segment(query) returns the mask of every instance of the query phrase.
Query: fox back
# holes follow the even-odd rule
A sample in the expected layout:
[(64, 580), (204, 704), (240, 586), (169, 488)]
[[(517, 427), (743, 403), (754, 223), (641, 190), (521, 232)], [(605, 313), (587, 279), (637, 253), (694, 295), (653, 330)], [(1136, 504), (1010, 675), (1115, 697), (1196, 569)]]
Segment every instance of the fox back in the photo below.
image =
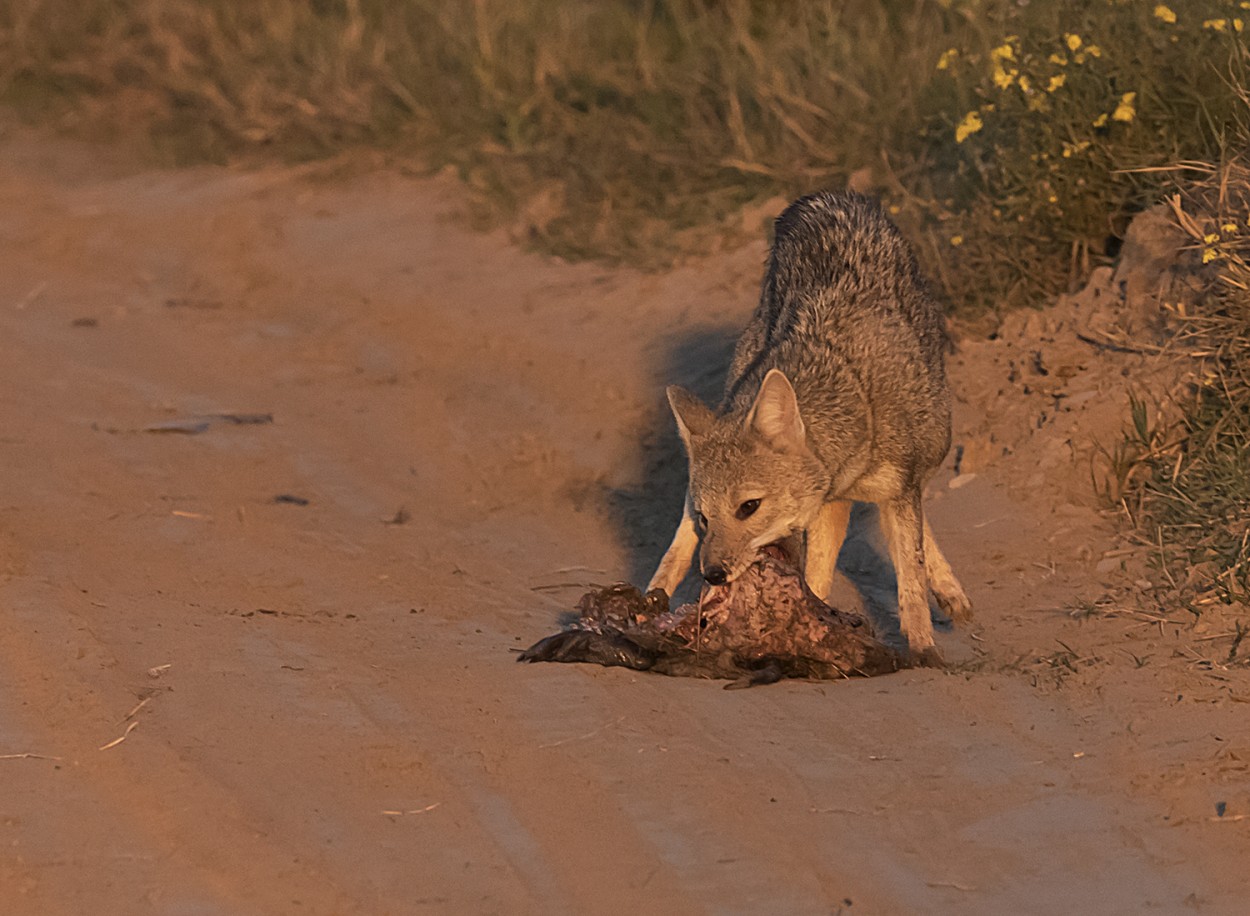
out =
[(668, 392), (690, 460), (690, 508), (702, 535), (702, 569), (724, 569), (731, 578), (748, 565), (759, 548), (805, 531), (825, 503), (846, 498), (877, 502), (922, 486), (950, 449), (950, 402), (943, 363), (947, 341), (943, 314), (921, 274), (913, 250), (874, 200), (857, 194), (821, 192), (797, 200), (779, 217), (758, 307), (735, 349), (721, 406), (714, 412), (680, 388)]

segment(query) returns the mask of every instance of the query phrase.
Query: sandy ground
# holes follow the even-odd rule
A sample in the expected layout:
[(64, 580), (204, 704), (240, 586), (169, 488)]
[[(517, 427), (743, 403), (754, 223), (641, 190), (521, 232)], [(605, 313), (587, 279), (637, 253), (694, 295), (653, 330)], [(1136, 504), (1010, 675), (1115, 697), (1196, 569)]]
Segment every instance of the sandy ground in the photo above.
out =
[[(995, 341), (964, 339), (953, 364), (961, 474), (951, 458), (930, 489), (933, 524), (977, 607), (972, 627), (939, 633), (952, 669), (725, 692), (719, 684), (581, 666), (516, 666), (513, 651), (551, 632), (588, 584), (647, 577), (677, 517), (684, 469), (661, 390), (671, 380), (712, 395), (733, 337), (754, 304), (763, 244), (658, 277), (555, 263), (462, 228), (455, 185), (386, 173), (338, 176), (333, 169), (135, 173), (97, 151), (7, 134), (0, 140), (0, 907), (12, 914), (863, 913), (1243, 912), (1250, 889), (1250, 675), (1226, 661), (1231, 626), (1197, 631), (1123, 601), (1144, 552), (1116, 541), (1089, 488), (1090, 443), (1119, 429), (1125, 379), (1151, 372), (1143, 357), (1101, 352), (1072, 337), (1073, 307), (1014, 321)], [(889, 590), (866, 512), (842, 565), (879, 614)], [(236, 424), (215, 414), (272, 414), (271, 424)]]

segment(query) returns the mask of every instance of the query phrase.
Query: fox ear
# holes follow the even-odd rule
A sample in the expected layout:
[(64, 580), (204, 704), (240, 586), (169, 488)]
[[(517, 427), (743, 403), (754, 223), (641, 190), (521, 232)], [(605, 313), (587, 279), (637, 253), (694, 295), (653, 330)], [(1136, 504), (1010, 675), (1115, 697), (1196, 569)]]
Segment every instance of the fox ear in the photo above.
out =
[(669, 386), (666, 391), (670, 405), (678, 426), (679, 432), (688, 452), (690, 451), (692, 440), (701, 436), (710, 429), (715, 419), (714, 414), (698, 397), (678, 386)]
[(805, 425), (800, 415), (795, 392), (789, 380), (784, 373), (772, 368), (766, 375), (746, 420), (746, 425), (757, 433), (773, 448), (779, 451), (801, 450), (806, 444), (806, 432)]

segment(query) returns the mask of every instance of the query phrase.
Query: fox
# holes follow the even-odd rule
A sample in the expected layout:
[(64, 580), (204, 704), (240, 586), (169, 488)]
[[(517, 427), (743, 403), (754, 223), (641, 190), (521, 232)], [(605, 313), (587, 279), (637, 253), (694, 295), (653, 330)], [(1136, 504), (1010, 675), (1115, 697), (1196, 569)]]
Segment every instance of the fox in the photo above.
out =
[(920, 269), (914, 250), (875, 199), (853, 192), (820, 191), (797, 199), (777, 219), (758, 304), (734, 349), (721, 402), (715, 410), (678, 385), (665, 390), (688, 461), (688, 485), (680, 523), (648, 586), (671, 595), (692, 567), (697, 549), (701, 576), (711, 585), (725, 584), (743, 573), (766, 546), (779, 545), (790, 556), (817, 597), (828, 598), (854, 500), (875, 504), (897, 581), (899, 628), (915, 663), (941, 665), (928, 604), (929, 592), (954, 621), (970, 616), (970, 601), (934, 537), (921, 505), (924, 486), (945, 459), (951, 444), (951, 397), (944, 363), (949, 342), (944, 313)]

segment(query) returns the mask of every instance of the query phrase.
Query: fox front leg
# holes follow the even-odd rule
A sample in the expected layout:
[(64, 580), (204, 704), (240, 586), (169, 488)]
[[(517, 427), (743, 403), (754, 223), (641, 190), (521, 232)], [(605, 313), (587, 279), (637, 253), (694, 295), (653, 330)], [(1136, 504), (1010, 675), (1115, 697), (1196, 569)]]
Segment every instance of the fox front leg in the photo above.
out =
[(691, 511), (690, 499), (688, 493), (683, 505), (683, 515), (672, 541), (649, 584), (647, 590), (660, 589), (671, 597), (690, 569), (699, 542), (699, 538)]
[(840, 500), (825, 504), (807, 532), (807, 543), (804, 562), (804, 576), (810, 589), (820, 598), (827, 600), (832, 589), (837, 561), (846, 536), (851, 507), (850, 501)]

